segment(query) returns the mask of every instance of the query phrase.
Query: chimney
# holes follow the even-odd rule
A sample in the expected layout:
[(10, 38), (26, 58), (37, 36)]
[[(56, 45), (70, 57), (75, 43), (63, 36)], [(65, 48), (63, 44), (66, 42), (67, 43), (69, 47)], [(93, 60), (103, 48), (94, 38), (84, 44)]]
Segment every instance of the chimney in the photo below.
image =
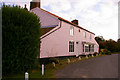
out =
[(74, 19), (76, 20), (70, 21), (73, 23), (77, 25), (78, 25), (78, 20)]
[(26, 3), (24, 9), (27, 10), (28, 10), (26, 6), (27, 6)]
[(39, 7), (40, 9), (40, 0), (32, 0), (30, 3), (30, 10), (34, 8)]

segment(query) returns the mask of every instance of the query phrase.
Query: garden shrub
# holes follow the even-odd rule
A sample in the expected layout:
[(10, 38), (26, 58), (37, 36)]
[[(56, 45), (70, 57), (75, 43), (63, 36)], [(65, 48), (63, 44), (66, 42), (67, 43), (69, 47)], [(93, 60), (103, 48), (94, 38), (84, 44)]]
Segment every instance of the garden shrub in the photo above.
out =
[(95, 57), (97, 53), (98, 55), (98, 52), (94, 52), (93, 56), (94, 55)]
[(58, 62), (59, 64), (59, 58), (55, 58), (53, 57), (51, 58), (43, 58), (39, 59), (39, 63), (40, 65), (43, 64), (48, 64), (54, 62), (57, 64)]
[(102, 53), (102, 54), (111, 55), (111, 52), (109, 50), (105, 49), (104, 50)]
[(100, 54), (112, 55), (111, 54), (111, 52), (109, 50), (105, 49), (101, 49), (100, 52), (101, 50)]
[(23, 72), (32, 70), (37, 63), (34, 63), (37, 61), (37, 57), (40, 52), (40, 23), (39, 25), (40, 20), (39, 19), (35, 14), (31, 13), (28, 11), (18, 7), (13, 7), (3, 6), (2, 9), (2, 74), (5, 75), (11, 74), (15, 74)]

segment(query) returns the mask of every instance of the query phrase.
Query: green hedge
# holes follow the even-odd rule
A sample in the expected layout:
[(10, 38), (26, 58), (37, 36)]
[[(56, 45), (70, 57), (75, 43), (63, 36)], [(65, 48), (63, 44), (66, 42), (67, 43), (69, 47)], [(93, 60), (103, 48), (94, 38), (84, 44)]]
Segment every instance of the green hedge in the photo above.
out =
[(40, 21), (38, 17), (34, 14), (29, 12), (29, 11), (22, 9), (23, 8), (13, 7), (3, 6), (2, 9), (2, 66), (3, 72), (2, 70), (3, 75), (14, 74), (27, 71), (27, 70), (29, 71), (33, 69), (35, 65), (35, 63), (37, 59), (37, 57), (40, 52), (40, 26), (39, 21)]

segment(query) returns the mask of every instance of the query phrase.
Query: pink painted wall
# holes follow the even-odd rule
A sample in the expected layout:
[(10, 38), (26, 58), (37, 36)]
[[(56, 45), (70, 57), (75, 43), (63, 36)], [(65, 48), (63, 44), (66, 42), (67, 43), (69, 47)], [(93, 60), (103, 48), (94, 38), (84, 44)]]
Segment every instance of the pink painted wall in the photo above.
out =
[(41, 26), (45, 26), (58, 25), (59, 21), (58, 18), (50, 14), (49, 14), (46, 12), (37, 7), (35, 8), (30, 10), (30, 12), (32, 12), (37, 15), (40, 19)]
[[(92, 53), (83, 53), (83, 47), (82, 43), (83, 41), (90, 42), (95, 44), (95, 52), (98, 52), (99, 45), (97, 43), (94, 38), (95, 35), (88, 32), (84, 30), (80, 29), (80, 31), (79, 33), (79, 28), (76, 27), (70, 24), (63, 21), (62, 22), (61, 28), (57, 30), (51, 34), (42, 39), (41, 40), (40, 56), (40, 58), (50, 57), (65, 56), (77, 55), (78, 54), (77, 52), (77, 48), (76, 41), (79, 41), (79, 55), (86, 54), (94, 54)], [(42, 37), (56, 29), (60, 27), (60, 20), (56, 17), (38, 8), (35, 8), (33, 9), (29, 12), (34, 12), (40, 19), (41, 25), (44, 26), (55, 25), (57, 24), (58, 26), (47, 33), (44, 35), (40, 37)], [(75, 49), (74, 52), (70, 53), (69, 50), (69, 41), (72, 41), (70, 40), (74, 41), (75, 45), (74, 43), (75, 48), (74, 46)], [(72, 36), (70, 36), (70, 27), (73, 26), (74, 28), (74, 35)], [(84, 39), (83, 34), (83, 32), (86, 32), (86, 39)], [(90, 33), (92, 35), (92, 39), (90, 41), (89, 37)]]
[[(79, 33), (79, 28), (75, 27), (74, 28), (74, 36), (70, 36), (70, 27), (73, 26), (67, 23), (62, 21), (62, 27), (53, 33), (46, 37), (41, 40), (42, 44), (41, 42), (41, 47), (40, 52), (41, 50), (40, 57), (40, 58), (49, 57), (64, 56), (77, 55), (76, 41), (79, 41), (79, 55), (86, 54), (91, 54), (89, 53), (83, 53), (82, 41), (86, 41), (89, 42), (94, 43), (96, 44), (95, 48), (99, 46), (98, 45), (95, 40), (94, 37), (93, 33), (92, 35), (92, 39), (90, 41), (89, 38), (89, 34), (91, 33), (86, 32), (87, 37), (85, 40), (83, 37), (83, 33), (84, 29), (83, 31), (81, 28)], [(72, 40), (75, 42), (75, 52), (71, 53), (69, 53), (69, 41)], [(96, 50), (95, 52), (99, 51), (95, 49)], [(58, 28), (60, 26), (59, 24)]]

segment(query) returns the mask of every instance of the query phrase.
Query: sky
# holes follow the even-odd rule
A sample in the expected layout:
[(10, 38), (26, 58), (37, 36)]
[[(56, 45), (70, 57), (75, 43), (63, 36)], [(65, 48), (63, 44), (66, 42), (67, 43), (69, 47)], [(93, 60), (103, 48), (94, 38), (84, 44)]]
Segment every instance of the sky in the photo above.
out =
[[(120, 0), (41, 0), (41, 8), (45, 9), (46, 10), (63, 18), (69, 21), (76, 19), (79, 21), (79, 26), (80, 26), (96, 34), (94, 35), (96, 36), (103, 36), (106, 40), (111, 39), (117, 41), (118, 37), (118, 3)], [(27, 3), (27, 7), (29, 10), (29, 2), (32, 0), (21, 0), (23, 1), (17, 0), (3, 0), (1, 1), (6, 3), (4, 4), (17, 4), (22, 6), (23, 8), (25, 3), (26, 5)], [(119, 36), (120, 38), (120, 34), (119, 32)]]

